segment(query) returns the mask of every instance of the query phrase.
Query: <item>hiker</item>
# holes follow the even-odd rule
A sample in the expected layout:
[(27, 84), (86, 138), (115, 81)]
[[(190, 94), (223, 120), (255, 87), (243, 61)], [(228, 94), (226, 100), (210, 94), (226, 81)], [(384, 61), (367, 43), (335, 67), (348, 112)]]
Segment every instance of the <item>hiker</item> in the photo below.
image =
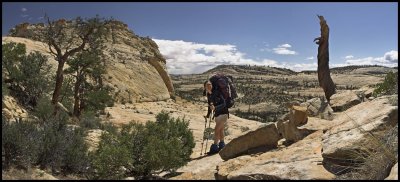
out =
[(214, 112), (214, 116), (216, 124), (215, 126), (214, 135), (214, 143), (211, 145), (210, 150), (208, 154), (212, 154), (217, 153), (225, 146), (224, 139), (224, 126), (227, 121), (229, 112), (224, 98), (222, 94), (219, 90), (216, 90), (212, 91), (212, 85), (210, 81), (206, 81), (204, 84), (205, 89), (203, 93), (204, 96), (207, 96), (208, 107), (207, 118), (212, 113), (210, 112)]

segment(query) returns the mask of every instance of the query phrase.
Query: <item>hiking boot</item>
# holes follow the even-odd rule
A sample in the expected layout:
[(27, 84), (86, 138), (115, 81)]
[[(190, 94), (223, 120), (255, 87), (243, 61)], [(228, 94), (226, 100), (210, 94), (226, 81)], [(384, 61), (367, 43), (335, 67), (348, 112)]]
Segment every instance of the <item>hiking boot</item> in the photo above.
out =
[(219, 150), (222, 150), (223, 149), (225, 145), (224, 141), (220, 141), (219, 144)]
[(210, 147), (210, 152), (209, 150), (208, 154), (214, 154), (219, 152), (219, 149), (217, 144), (212, 144)]

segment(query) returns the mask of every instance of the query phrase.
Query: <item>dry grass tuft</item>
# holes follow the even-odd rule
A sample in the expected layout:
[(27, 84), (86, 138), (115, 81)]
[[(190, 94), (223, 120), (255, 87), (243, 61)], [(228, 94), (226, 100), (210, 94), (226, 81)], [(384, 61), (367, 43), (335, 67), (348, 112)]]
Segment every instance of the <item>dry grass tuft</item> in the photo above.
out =
[(336, 179), (343, 180), (383, 180), (389, 175), (390, 171), (394, 164), (398, 162), (398, 124), (388, 131), (384, 136), (379, 139), (375, 137), (380, 143), (382, 147), (379, 147), (375, 150), (371, 150), (365, 147), (361, 147), (361, 151), (354, 151), (347, 153), (352, 159), (352, 161), (357, 161), (353, 165), (347, 166), (346, 171), (350, 171), (343, 174), (337, 175)]

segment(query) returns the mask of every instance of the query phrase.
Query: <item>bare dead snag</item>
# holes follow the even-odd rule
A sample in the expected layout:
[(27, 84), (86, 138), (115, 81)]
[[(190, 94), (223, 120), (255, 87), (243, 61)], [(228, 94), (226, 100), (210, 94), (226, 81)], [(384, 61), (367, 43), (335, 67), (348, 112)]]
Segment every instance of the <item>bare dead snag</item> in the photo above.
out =
[(325, 93), (325, 96), (329, 103), (331, 95), (336, 94), (336, 90), (335, 85), (330, 75), (329, 64), (329, 45), (328, 41), (329, 37), (329, 28), (323, 16), (321, 16), (317, 15), (320, 20), (321, 32), (321, 37), (316, 38), (315, 37), (314, 42), (319, 45), (318, 48), (318, 67), (317, 71), (318, 73), (318, 78), (319, 84), (323, 89)]

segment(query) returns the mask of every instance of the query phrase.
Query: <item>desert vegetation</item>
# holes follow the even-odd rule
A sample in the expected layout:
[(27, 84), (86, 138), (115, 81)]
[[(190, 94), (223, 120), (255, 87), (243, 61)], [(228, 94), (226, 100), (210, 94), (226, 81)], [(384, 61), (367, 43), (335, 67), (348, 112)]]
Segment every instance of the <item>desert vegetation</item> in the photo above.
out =
[[(37, 32), (29, 31), (29, 37), (47, 42), (49, 50), (57, 62), (57, 71), (52, 71), (48, 57), (38, 52), (27, 54), (25, 44), (11, 42), (2, 45), (2, 98), (11, 96), (16, 99), (18, 105), (28, 110), (30, 117), (8, 119), (2, 112), (2, 172), (17, 170), (30, 171), (37, 167), (56, 176), (74, 175), (78, 179), (121, 179), (125, 177), (148, 178), (161, 172), (172, 171), (188, 162), (194, 146), (192, 131), (188, 127), (188, 120), (171, 118), (168, 113), (162, 112), (157, 115), (154, 122), (148, 122), (144, 125), (135, 123), (120, 127), (115, 126), (106, 120), (100, 119), (109, 116), (104, 111), (105, 107), (114, 105), (114, 99), (111, 94), (112, 89), (102, 83), (106, 72), (103, 51), (104, 47), (102, 38), (106, 24), (104, 20), (98, 17), (84, 20), (78, 17), (73, 21), (54, 21), (48, 20), (48, 25), (43, 27)], [(94, 129), (104, 131), (97, 149), (90, 152), (86, 138), (89, 132)], [(75, 43), (80, 44), (74, 48)], [(64, 64), (68, 65), (65, 69)]]

